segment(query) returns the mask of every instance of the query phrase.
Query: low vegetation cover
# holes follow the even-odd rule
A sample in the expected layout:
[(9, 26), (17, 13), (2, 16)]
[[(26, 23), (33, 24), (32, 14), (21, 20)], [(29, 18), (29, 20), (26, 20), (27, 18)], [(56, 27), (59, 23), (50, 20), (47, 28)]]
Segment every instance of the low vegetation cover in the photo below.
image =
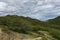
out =
[(28, 34), (30, 32), (34, 32), (38, 33), (39, 30), (40, 32), (40, 30), (49, 32), (53, 37), (59, 40), (60, 40), (60, 26), (59, 28), (60, 24), (60, 20), (59, 22), (60, 18), (60, 17), (58, 17), (54, 19), (49, 20), (45, 22), (38, 20), (27, 17), (20, 16), (14, 15), (6, 15), (8, 16), (4, 16), (0, 17), (0, 27), (3, 28), (3, 31), (8, 31), (9, 30), (21, 33)]

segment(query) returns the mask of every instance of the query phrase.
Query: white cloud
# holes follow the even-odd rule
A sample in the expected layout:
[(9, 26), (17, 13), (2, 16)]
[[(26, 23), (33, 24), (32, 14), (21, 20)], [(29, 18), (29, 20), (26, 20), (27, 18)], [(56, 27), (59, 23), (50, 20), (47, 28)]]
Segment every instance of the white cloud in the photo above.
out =
[(55, 6), (51, 4), (45, 4), (47, 5), (43, 5), (35, 7), (33, 12), (38, 12), (36, 11), (43, 10), (51, 9)]
[(43, 9), (53, 8), (54, 6), (55, 5), (48, 4), (47, 5), (37, 6), (36, 9), (40, 9), (45, 10)]
[(10, 11), (9, 12), (17, 10), (16, 9), (16, 7), (8, 5), (8, 4), (4, 2), (0, 2), (0, 12), (6, 12)]
[(0, 0), (0, 8), (1, 10), (0, 11), (3, 11), (3, 13), (0, 13), (2, 16), (4, 12), (4, 14), (15, 14), (19, 15), (26, 16), (38, 19), (45, 20), (52, 18), (56, 18), (55, 17), (60, 15), (60, 0)]
[(43, 3), (43, 1), (39, 1), (38, 0), (37, 5), (42, 5)]
[(16, 7), (12, 6), (7, 6), (5, 10), (8, 11), (16, 11), (18, 9)]
[(7, 5), (6, 3), (2, 2), (0, 2), (0, 11), (4, 10)]

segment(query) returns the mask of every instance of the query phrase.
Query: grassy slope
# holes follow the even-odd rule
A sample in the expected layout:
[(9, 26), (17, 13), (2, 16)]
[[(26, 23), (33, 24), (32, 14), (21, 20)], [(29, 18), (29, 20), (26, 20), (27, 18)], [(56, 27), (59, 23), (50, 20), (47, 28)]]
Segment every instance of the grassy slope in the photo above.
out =
[[(49, 32), (51, 35), (59, 40), (60, 40), (60, 30), (54, 28), (50, 28), (50, 25), (49, 25), (44, 22), (34, 19), (28, 18), (29, 17), (16, 16), (12, 15), (14, 16), (8, 16), (10, 15), (4, 17), (0, 17), (0, 27), (2, 27), (6, 30), (10, 30), (18, 32), (27, 33), (31, 31), (34, 32), (36, 32), (40, 30)], [(51, 23), (52, 23), (52, 22), (51, 21)], [(50, 23), (49, 22), (49, 24), (50, 24)]]
[(47, 21), (45, 22), (50, 25), (51, 28), (56, 28), (54, 29), (60, 30), (60, 16), (53, 19), (51, 19)]

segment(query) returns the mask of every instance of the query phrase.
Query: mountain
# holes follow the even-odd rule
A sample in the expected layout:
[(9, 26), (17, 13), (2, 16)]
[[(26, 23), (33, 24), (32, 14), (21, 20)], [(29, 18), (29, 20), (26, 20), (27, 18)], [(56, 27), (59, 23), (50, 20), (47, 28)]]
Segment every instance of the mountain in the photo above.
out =
[[(2, 31), (2, 34), (8, 36), (8, 37), (11, 37), (9, 36), (10, 35), (10, 33), (13, 33), (11, 35), (13, 34), (14, 35), (14, 33), (17, 33), (17, 34), (15, 34), (15, 35), (20, 35), (20, 36), (16, 36), (17, 37), (20, 38), (20, 36), (25, 35), (24, 37), (26, 37), (27, 36), (27, 38), (24, 39), (29, 40), (27, 39), (29, 37), (30, 38), (30, 40), (34, 39), (34, 40), (39, 39), (40, 40), (41, 39), (41, 40), (60, 40), (60, 30), (59, 29), (57, 29), (52, 26), (52, 27), (50, 27), (52, 25), (49, 23), (51, 21), (44, 22), (36, 19), (33, 19), (28, 17), (18, 16), (17, 15), (7, 15), (7, 16), (2, 16), (0, 17), (0, 28), (2, 29), (1, 31)], [(19, 34), (22, 34), (22, 35)], [(31, 35), (29, 36), (29, 35)], [(31, 37), (33, 37), (31, 38)], [(19, 40), (21, 40), (19, 39)], [(51, 23), (52, 23), (52, 22)], [(28, 36), (27, 35), (28, 35)], [(13, 37), (13, 36), (12, 36)], [(16, 39), (15, 39), (16, 40)]]
[(54, 27), (58, 29), (60, 29), (60, 16), (57, 17), (53, 19), (48, 20), (47, 23)]
[(57, 17), (53, 19), (48, 20), (49, 23), (52, 24), (56, 25), (60, 25), (60, 16)]

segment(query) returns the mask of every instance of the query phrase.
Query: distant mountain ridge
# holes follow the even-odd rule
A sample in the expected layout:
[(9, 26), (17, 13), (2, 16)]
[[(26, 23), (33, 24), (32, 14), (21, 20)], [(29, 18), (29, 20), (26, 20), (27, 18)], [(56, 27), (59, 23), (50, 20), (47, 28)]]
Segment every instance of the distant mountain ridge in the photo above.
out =
[(53, 19), (48, 20), (47, 22), (52, 24), (59, 25), (60, 25), (60, 16), (57, 17)]
[(53, 19), (48, 20), (47, 23), (54, 27), (58, 28), (59, 30), (60, 28), (60, 16), (57, 17)]

